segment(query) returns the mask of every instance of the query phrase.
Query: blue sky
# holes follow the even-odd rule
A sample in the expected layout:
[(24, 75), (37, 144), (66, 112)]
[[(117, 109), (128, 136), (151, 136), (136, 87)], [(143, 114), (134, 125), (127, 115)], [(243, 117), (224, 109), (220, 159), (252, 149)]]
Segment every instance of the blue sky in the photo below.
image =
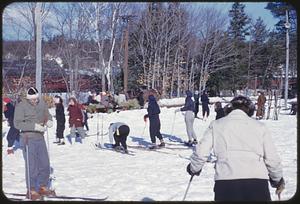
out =
[[(254, 23), (257, 18), (261, 17), (266, 25), (268, 29), (272, 30), (273, 29), (275, 24), (277, 23), (278, 19), (273, 18), (273, 17), (270, 11), (265, 9), (267, 2), (248, 2), (250, 3), (241, 2), (246, 5), (245, 6), (245, 10), (246, 14), (254, 20)], [(7, 14), (7, 13), (15, 18), (20, 18), (20, 14), (19, 16), (16, 11), (12, 9), (4, 9), (4, 11), (2, 15), (3, 23), (2, 35), (4, 40), (12, 39), (16, 39), (18, 37), (13, 34), (17, 31), (7, 22), (3, 18), (3, 16)], [(196, 6), (213, 7), (224, 12), (224, 14), (228, 15), (228, 11), (231, 9), (233, 2), (190, 2), (186, 4), (190, 4)], [(22, 22), (22, 19), (18, 19), (18, 21)], [(16, 2), (15, 2), (14, 4), (20, 4)]]

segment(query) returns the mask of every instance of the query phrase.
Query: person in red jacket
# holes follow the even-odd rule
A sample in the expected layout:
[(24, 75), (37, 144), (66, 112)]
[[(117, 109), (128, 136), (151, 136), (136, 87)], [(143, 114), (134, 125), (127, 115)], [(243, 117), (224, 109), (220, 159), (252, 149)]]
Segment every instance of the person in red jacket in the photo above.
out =
[(80, 105), (74, 97), (71, 97), (69, 100), (69, 105), (67, 110), (69, 111), (69, 123), (70, 129), (71, 127), (70, 134), (71, 138), (76, 137), (76, 130), (78, 133), (80, 138), (83, 139), (85, 136), (85, 132), (83, 128), (84, 124), (84, 118), (81, 105)]

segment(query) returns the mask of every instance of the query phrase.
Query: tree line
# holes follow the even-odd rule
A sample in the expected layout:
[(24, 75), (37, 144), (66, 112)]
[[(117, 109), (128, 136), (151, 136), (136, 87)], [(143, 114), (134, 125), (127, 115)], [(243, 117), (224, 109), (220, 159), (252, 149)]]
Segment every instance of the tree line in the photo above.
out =
[[(165, 97), (181, 96), (185, 90), (202, 90), (207, 89), (211, 92), (218, 94), (220, 90), (234, 90), (250, 88), (250, 81), (258, 79), (263, 82), (260, 88), (266, 89), (270, 87), (270, 80), (276, 76), (280, 76), (285, 65), (286, 22), (285, 17), (287, 11), (291, 27), (289, 31), (290, 35), (290, 75), (297, 76), (297, 53), (296, 12), (293, 6), (284, 2), (268, 3), (266, 7), (278, 21), (273, 30), (268, 29), (262, 18), (252, 19), (245, 13), (245, 5), (238, 2), (234, 3), (227, 14), (213, 7), (193, 7), (192, 3), (167, 2), (131, 3), (78, 2), (76, 3), (42, 3), (43, 40), (42, 49), (43, 57), (49, 55), (61, 59), (64, 68), (68, 70), (68, 74), (63, 75), (69, 92), (74, 91), (80, 91), (78, 80), (80, 76), (80, 71), (93, 68), (94, 74), (101, 80), (101, 90), (113, 92), (135, 88), (143, 85), (150, 89), (156, 89)], [(7, 11), (4, 15), (3, 22), (13, 25), (16, 35), (20, 35), (21, 31), (26, 33), (29, 40), (17, 40), (14, 46), (8, 42), (4, 41), (3, 58), (11, 54), (20, 59), (31, 55), (34, 59), (35, 47), (35, 33), (34, 10), (37, 3), (22, 3), (13, 5), (30, 26), (26, 26), (15, 19)]]

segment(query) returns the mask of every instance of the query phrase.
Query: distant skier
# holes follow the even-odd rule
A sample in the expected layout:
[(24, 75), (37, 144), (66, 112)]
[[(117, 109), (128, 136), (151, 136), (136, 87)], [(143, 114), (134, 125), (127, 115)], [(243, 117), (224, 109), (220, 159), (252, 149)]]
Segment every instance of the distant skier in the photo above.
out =
[(197, 115), (199, 111), (199, 92), (197, 89), (194, 94), (195, 109), (195, 118), (199, 118)]
[(56, 119), (57, 123), (56, 132), (56, 141), (53, 143), (57, 143), (59, 145), (64, 145), (65, 143), (64, 139), (65, 121), (65, 116), (63, 102), (62, 98), (60, 96), (56, 95), (54, 98), (55, 105), (56, 107), (55, 112), (56, 110)]
[(156, 143), (156, 137), (160, 140), (160, 144), (157, 146), (162, 147), (166, 146), (165, 145), (164, 141), (160, 132), (161, 125), (159, 116), (160, 112), (160, 109), (154, 96), (149, 94), (148, 99), (149, 102), (147, 110), (148, 114), (144, 115), (144, 119), (145, 123), (148, 117), (149, 118), (150, 124), (149, 128), (150, 132), (150, 136), (152, 144), (149, 148), (152, 149), (157, 148)]
[[(44, 136), (44, 132), (47, 131), (47, 128), (51, 128), (53, 125), (52, 117), (49, 111), (48, 107), (46, 103), (43, 99), (40, 99), (39, 94), (37, 89), (33, 87), (30, 87), (27, 92), (26, 98), (16, 105), (14, 116), (14, 123), (16, 128), (20, 130), (21, 146), (23, 150), (23, 156), (25, 160), (26, 178), (27, 194), (27, 198), (31, 198), (31, 200), (35, 200), (40, 199), (42, 195), (55, 195), (55, 192), (47, 188), (50, 176), (50, 165), (48, 153)], [(35, 187), (39, 187), (39, 191), (37, 192)]]
[(13, 154), (14, 152), (14, 145), (15, 141), (19, 142), (20, 134), (19, 130), (15, 128), (14, 123), (14, 114), (15, 108), (13, 104), (12, 103), (11, 99), (6, 97), (6, 98), (3, 99), (4, 111), (5, 118), (7, 118), (9, 127), (10, 127), (8, 133), (7, 132), (7, 137), (8, 145), (7, 154)]
[(187, 134), (189, 139), (187, 143), (185, 143), (189, 146), (192, 146), (193, 144), (197, 144), (197, 137), (194, 130), (193, 125), (195, 117), (194, 118), (195, 105), (194, 101), (192, 99), (192, 92), (188, 90), (186, 92), (187, 97), (186, 95), (185, 103), (184, 107), (175, 110), (175, 113), (181, 111), (185, 111), (185, 121)]
[[(207, 93), (207, 92), (208, 91), (204, 90), (201, 96), (202, 110), (203, 121), (204, 119), (205, 121), (207, 117), (208, 118), (210, 112), (209, 105), (209, 99)], [(205, 116), (206, 114), (206, 118)]]
[(215, 201), (270, 201), (271, 199), (268, 184), (268, 179), (272, 187), (276, 188), (276, 194), (280, 194), (283, 191), (285, 184), (282, 171), (282, 165), (269, 131), (265, 125), (251, 118), (254, 113), (255, 106), (248, 97), (241, 96), (237, 96), (230, 102), (231, 110), (227, 116), (211, 122), (203, 137), (197, 146), (191, 157), (191, 162), (187, 167), (187, 172), (191, 175), (199, 175), (212, 150), (217, 158), (215, 166), (215, 186), (214, 184)]
[(120, 122), (114, 122), (116, 123), (111, 123), (109, 127), (109, 137), (111, 142), (113, 137), (114, 138), (115, 144), (113, 144), (113, 148), (117, 151), (121, 151), (122, 149), (120, 145), (120, 142), (123, 148), (125, 153), (128, 153), (126, 141), (127, 139), (128, 134), (129, 136), (130, 129), (128, 125), (124, 123)]
[(257, 104), (256, 119), (260, 120), (264, 117), (265, 109), (266, 98), (264, 94), (264, 92), (260, 91), (259, 94), (258, 101), (257, 99)]
[[(82, 110), (81, 103), (80, 105), (74, 97), (71, 97), (69, 100), (69, 105), (67, 110), (69, 111), (69, 125), (71, 129), (70, 132), (71, 139), (73, 137), (79, 140), (83, 139), (85, 136), (85, 132), (83, 128), (84, 122), (84, 116)], [(76, 131), (78, 132), (78, 136), (76, 135)], [(77, 137), (79, 138), (76, 138)]]
[(215, 106), (216, 118), (215, 119), (217, 120), (225, 116), (225, 113), (223, 107), (222, 109), (222, 105), (221, 102), (216, 102), (214, 108)]

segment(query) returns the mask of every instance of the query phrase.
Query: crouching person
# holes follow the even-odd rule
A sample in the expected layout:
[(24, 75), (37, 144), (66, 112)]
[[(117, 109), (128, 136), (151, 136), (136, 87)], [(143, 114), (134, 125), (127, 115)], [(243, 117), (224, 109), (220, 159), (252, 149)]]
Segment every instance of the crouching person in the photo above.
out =
[(113, 144), (113, 148), (117, 151), (121, 151), (122, 149), (120, 145), (120, 142), (123, 148), (125, 153), (128, 153), (126, 141), (129, 134), (130, 130), (129, 126), (124, 123), (120, 122), (115, 122), (117, 123), (111, 123), (109, 127), (109, 137), (112, 144), (112, 138), (114, 138), (115, 144)]
[[(18, 104), (16, 106), (14, 116), (14, 123), (16, 128), (20, 130), (21, 145), (23, 152), (23, 156), (25, 160), (25, 172), (27, 191), (27, 198), (33, 200), (37, 200), (41, 198), (41, 196), (46, 196), (55, 195), (55, 192), (47, 188), (50, 176), (50, 165), (48, 153), (44, 136), (44, 132), (49, 128), (53, 126), (52, 117), (49, 112), (48, 107), (44, 100), (40, 99), (37, 89), (33, 87), (28, 89), (26, 98)], [(37, 192), (36, 189), (40, 189)]]
[(285, 184), (283, 177), (281, 161), (276, 150), (269, 131), (264, 124), (252, 118), (254, 111), (254, 105), (249, 98), (242, 96), (236, 96), (230, 103), (230, 109), (227, 116), (211, 122), (202, 139), (197, 146), (191, 157), (191, 162), (187, 167), (187, 172), (191, 175), (199, 175), (210, 154), (212, 149), (217, 158), (215, 166), (215, 183), (214, 187), (215, 201), (271, 201), (268, 182), (269, 180), (272, 187), (276, 189), (276, 193), (279, 197), (284, 188)]

